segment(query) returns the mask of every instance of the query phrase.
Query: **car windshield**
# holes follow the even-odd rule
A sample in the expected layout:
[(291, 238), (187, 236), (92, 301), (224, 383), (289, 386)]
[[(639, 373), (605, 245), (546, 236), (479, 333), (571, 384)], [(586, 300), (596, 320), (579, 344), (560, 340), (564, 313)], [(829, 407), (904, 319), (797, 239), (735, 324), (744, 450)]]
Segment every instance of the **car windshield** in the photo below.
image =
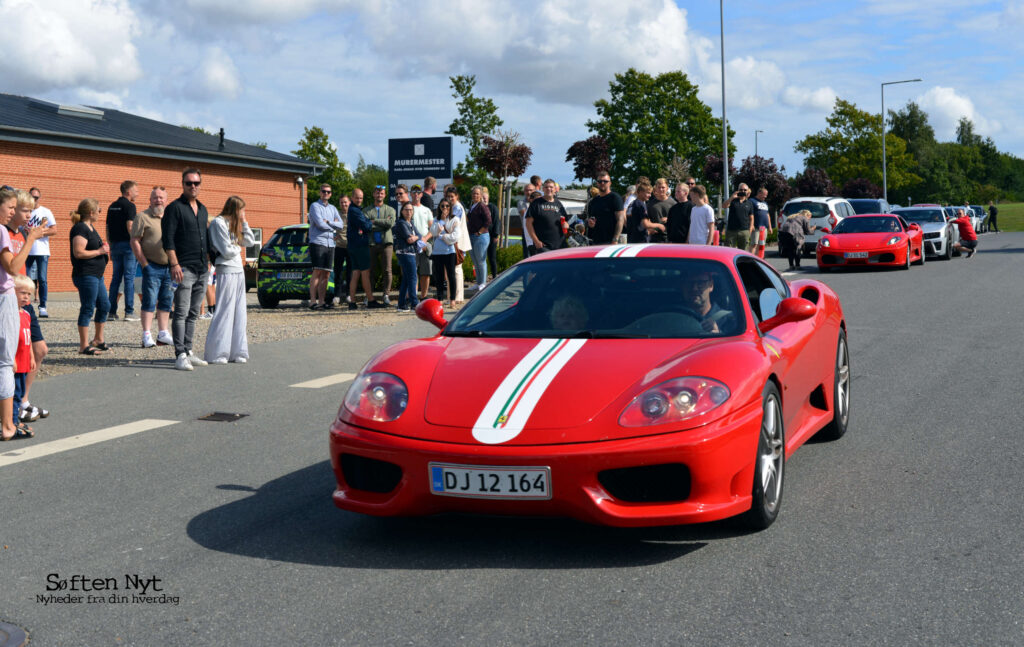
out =
[(837, 234), (848, 233), (870, 233), (901, 232), (902, 228), (896, 218), (892, 217), (856, 217), (845, 219), (836, 225), (833, 232)]
[(849, 201), (853, 208), (856, 214), (860, 214), (881, 213), (883, 210), (880, 201), (867, 199), (861, 200), (855, 199)]
[(720, 262), (674, 258), (592, 258), (543, 261), (518, 264), (509, 269), (466, 305), (444, 329), (444, 336), (579, 338), (697, 338), (736, 335), (743, 331), (745, 320), (732, 274)]
[(281, 229), (277, 230), (268, 242), (267, 246), (275, 247), (288, 246), (304, 246), (308, 244), (308, 228), (290, 228), (288, 229)]
[(911, 209), (909, 210), (899, 210), (894, 212), (894, 214), (903, 217), (907, 222), (928, 223), (941, 223), (945, 221), (942, 210), (938, 209)]
[(792, 202), (788, 203), (784, 206), (783, 213), (786, 217), (805, 209), (810, 212), (812, 218), (821, 218), (829, 216), (828, 206), (823, 203), (806, 201), (808, 202)]

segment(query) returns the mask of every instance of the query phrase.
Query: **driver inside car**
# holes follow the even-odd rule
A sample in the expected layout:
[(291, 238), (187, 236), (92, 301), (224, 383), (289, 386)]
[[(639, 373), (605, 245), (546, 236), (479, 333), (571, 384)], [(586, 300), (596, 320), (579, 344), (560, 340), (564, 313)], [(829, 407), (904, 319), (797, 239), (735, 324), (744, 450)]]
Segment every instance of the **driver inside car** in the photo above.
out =
[(555, 300), (549, 312), (549, 318), (552, 328), (556, 330), (581, 330), (587, 327), (589, 316), (586, 307), (578, 298), (571, 296), (564, 296)]
[(732, 312), (721, 308), (710, 299), (714, 289), (714, 282), (713, 273), (708, 271), (699, 271), (682, 278), (682, 292), (685, 306), (699, 316), (702, 328), (709, 333), (721, 334), (724, 328), (730, 328), (727, 320), (731, 320)]

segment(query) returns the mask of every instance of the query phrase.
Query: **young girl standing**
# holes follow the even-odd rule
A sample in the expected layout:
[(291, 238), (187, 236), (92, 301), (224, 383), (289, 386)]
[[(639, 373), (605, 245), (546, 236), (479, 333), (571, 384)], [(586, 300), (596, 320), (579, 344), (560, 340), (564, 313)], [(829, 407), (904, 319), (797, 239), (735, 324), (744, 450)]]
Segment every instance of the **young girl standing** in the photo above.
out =
[(204, 359), (211, 364), (244, 363), (248, 360), (248, 349), (246, 335), (247, 320), (243, 258), (244, 249), (255, 244), (255, 239), (245, 217), (245, 202), (239, 196), (231, 196), (227, 200), (221, 213), (209, 223), (210, 244), (216, 255), (214, 262), (216, 270), (216, 308), (205, 342)]

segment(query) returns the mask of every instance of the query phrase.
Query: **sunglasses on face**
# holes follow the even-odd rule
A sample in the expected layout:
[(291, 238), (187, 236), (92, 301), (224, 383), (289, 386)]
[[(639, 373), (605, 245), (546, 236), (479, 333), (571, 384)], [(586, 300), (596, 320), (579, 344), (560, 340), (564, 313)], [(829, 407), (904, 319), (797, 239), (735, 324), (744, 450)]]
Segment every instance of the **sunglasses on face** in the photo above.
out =
[(600, 179), (602, 180), (597, 180), (596, 184), (606, 184), (610, 183), (610, 180), (608, 179)]
[(201, 182), (202, 181), (185, 181), (184, 180), (183, 185), (191, 187), (196, 187), (200, 186)]

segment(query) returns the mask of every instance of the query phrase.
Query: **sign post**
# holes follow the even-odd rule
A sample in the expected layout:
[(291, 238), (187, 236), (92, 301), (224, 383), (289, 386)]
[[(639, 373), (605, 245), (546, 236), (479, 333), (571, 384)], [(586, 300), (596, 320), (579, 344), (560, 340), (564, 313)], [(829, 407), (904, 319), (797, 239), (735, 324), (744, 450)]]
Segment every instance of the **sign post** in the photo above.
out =
[(394, 191), (397, 184), (404, 183), (410, 187), (414, 184), (423, 184), (423, 179), (429, 176), (436, 178), (438, 189), (442, 190), (445, 185), (453, 182), (453, 138), (449, 136), (435, 137), (388, 139), (388, 186), (389, 201), (398, 209), (394, 202)]

